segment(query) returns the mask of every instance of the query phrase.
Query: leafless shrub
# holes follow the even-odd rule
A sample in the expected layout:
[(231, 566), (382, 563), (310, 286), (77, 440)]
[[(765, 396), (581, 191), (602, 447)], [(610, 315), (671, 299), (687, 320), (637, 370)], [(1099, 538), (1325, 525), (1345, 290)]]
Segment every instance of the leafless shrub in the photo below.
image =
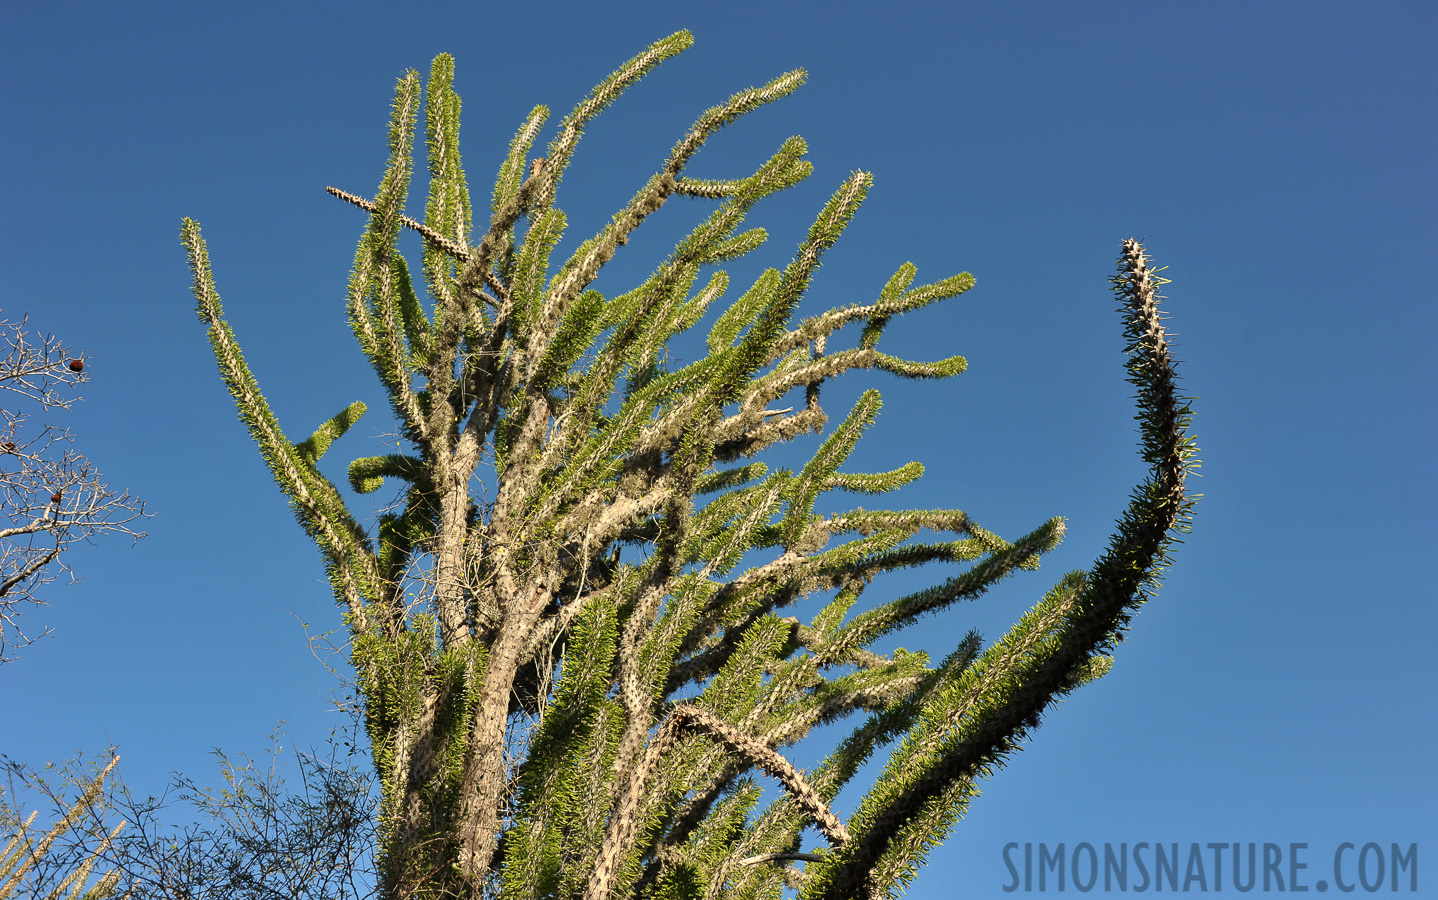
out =
[[(38, 768), (0, 759), (8, 777), (9, 797), (0, 788), (0, 822), (12, 833), (21, 825), (20, 811), (43, 804), (69, 823), (26, 875), (26, 896), (46, 897), (85, 860), (94, 860), (115, 896), (138, 900), (359, 900), (374, 896), (375, 801), (368, 767), (355, 762), (366, 755), (354, 749), (355, 728), (337, 730), (323, 752), (287, 752), (278, 732), (270, 749), (258, 759), (215, 752), (223, 781), (219, 787), (201, 787), (193, 778), (177, 775), (160, 795), (137, 796), (115, 773), (102, 794), (79, 804), (73, 798), (97, 782), (90, 773), (98, 765), (79, 758)], [(287, 768), (298, 773), (297, 784), (285, 778)], [(116, 830), (110, 820), (119, 818), (128, 827)]]

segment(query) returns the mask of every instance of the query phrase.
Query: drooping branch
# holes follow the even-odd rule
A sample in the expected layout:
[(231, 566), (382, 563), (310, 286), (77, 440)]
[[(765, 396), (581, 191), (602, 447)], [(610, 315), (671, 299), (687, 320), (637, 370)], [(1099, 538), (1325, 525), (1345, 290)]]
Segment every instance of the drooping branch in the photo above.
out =
[(779, 780), (801, 808), (805, 810), (833, 846), (842, 846), (851, 840), (851, 835), (841, 820), (831, 812), (819, 795), (794, 765), (776, 751), (702, 709), (694, 706), (680, 706), (670, 713), (678, 728), (687, 728), (710, 735), (726, 748)]
[(628, 853), (638, 825), (637, 814), (641, 796), (653, 777), (660, 760), (671, 754), (680, 737), (687, 732), (705, 733), (725, 749), (778, 779), (794, 801), (809, 815), (833, 846), (842, 848), (851, 838), (848, 830), (794, 765), (777, 752), (705, 710), (694, 705), (681, 705), (672, 709), (628, 779), (628, 785), (610, 818), (610, 826), (585, 893), (585, 900), (603, 900), (609, 896), (615, 870), (623, 856)]
[(826, 861), (809, 884), (807, 898), (832, 900), (881, 894), (903, 873), (909, 861), (946, 831), (970, 793), (965, 787), (1014, 749), (1050, 706), (1091, 677), (1090, 666), (1122, 638), (1134, 610), (1145, 601), (1164, 565), (1173, 536), (1184, 529), (1194, 501), (1185, 494), (1186, 475), (1194, 464), (1196, 448), (1188, 432), (1192, 412), (1176, 391), (1175, 366), (1158, 312), (1158, 279), (1138, 241), (1125, 241), (1114, 286), (1124, 315), (1130, 380), (1138, 387), (1142, 456), (1152, 465), (1149, 479), (1139, 486), (1106, 552), (1088, 573), (1073, 573), (974, 665), (942, 715), (932, 715), (891, 760), (888, 771), (855, 816), (855, 842)]

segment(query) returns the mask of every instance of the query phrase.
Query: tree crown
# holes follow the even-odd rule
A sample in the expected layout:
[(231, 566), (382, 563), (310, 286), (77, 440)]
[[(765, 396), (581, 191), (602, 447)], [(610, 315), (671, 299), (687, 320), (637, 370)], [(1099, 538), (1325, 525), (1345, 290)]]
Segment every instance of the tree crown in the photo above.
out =
[[(495, 182), (488, 221), (476, 227), (458, 145), (460, 105), (449, 55), (436, 57), (425, 85), (413, 70), (399, 79), (389, 128), (390, 163), (372, 200), (328, 189), (370, 213), (347, 288), (348, 323), (385, 390), (402, 435), (401, 452), (356, 458), (347, 471), (354, 492), (398, 484), (399, 501), (367, 528), (318, 463), (366, 410), (355, 402), (296, 443), (273, 416), (224, 319), (198, 223), (183, 221), (199, 313), (241, 418), (323, 558), (350, 632), (350, 650), (381, 790), (382, 889), (391, 896), (774, 897), (791, 885), (805, 897), (887, 896), (900, 889), (966, 806), (976, 780), (1000, 762), (1057, 698), (1102, 674), (1133, 609), (1145, 598), (1190, 507), (1183, 485), (1194, 451), (1157, 308), (1159, 280), (1136, 241), (1125, 242), (1116, 279), (1150, 478), (1138, 488), (1107, 553), (1090, 571), (1069, 574), (991, 648), (972, 633), (936, 666), (922, 653), (876, 654), (873, 643), (1037, 563), (1064, 533), (1060, 518), (1006, 541), (955, 509), (817, 511), (827, 492), (883, 495), (921, 476), (918, 462), (881, 474), (840, 471), (881, 407), (877, 391), (865, 392), (797, 472), (749, 459), (827, 425), (821, 386), (852, 369), (878, 369), (906, 378), (947, 378), (964, 371), (964, 358), (911, 362), (878, 349), (889, 321), (970, 289), (967, 272), (922, 285), (906, 262), (873, 299), (797, 320), (797, 305), (871, 186), (868, 172), (853, 172), (830, 196), (786, 268), (767, 270), (716, 317), (708, 313), (731, 288), (722, 264), (762, 245), (764, 229), (740, 230), (754, 204), (810, 175), (803, 139), (790, 138), (749, 177), (712, 180), (688, 177), (689, 160), (722, 126), (797, 89), (805, 74), (792, 71), (704, 111), (625, 207), (564, 260), (552, 258), (567, 226), (557, 190), (587, 124), (639, 78), (692, 42), (683, 31), (654, 44), (596, 87), (560, 124), (543, 157), (530, 157), (549, 110), (537, 106), (516, 133)], [(642, 223), (676, 196), (714, 201), (715, 207), (638, 286), (610, 297), (592, 287), (600, 272)], [(931, 588), (855, 610), (878, 575), (941, 562), (963, 567)], [(802, 772), (781, 753), (820, 725), (856, 716), (862, 719), (817, 769)], [(875, 751), (893, 744), (884, 774), (846, 823), (830, 805)], [(422, 108), (430, 184), (423, 222), (404, 214)], [(671, 369), (666, 347), (707, 321), (706, 356)], [(405, 228), (423, 236), (423, 301), (398, 242)], [(807, 624), (785, 611), (809, 596), (826, 600)], [(760, 809), (759, 773), (775, 778), (784, 791)], [(477, 489), (489, 465), (491, 493)], [(803, 849), (811, 826), (820, 846)]]

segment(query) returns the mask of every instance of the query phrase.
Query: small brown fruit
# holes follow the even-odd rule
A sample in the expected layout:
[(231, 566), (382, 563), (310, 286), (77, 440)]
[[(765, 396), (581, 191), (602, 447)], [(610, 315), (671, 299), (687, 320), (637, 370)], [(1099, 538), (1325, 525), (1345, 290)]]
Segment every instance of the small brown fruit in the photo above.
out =
[(68, 364), (69, 368), (74, 372), (79, 373), (84, 369), (84, 364), (83, 360), (76, 358), (78, 359), (71, 359)]
[(57, 492), (51, 495), (51, 502), (57, 504), (61, 502), (62, 498), (61, 493)]

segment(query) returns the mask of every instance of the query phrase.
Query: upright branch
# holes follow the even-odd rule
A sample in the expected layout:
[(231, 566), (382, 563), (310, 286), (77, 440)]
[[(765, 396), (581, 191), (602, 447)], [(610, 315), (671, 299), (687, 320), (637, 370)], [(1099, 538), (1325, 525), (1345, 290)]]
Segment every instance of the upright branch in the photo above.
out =
[(0, 486), (0, 665), (11, 659), (6, 652), (18, 649), (47, 631), (31, 635), (22, 630), (19, 620), (28, 607), (45, 604), (38, 590), (62, 575), (72, 575), (64, 554), (75, 544), (106, 533), (123, 533), (138, 539), (144, 535), (133, 527), (144, 515), (144, 504), (129, 494), (111, 491), (93, 465), (73, 444), (71, 433), (59, 425), (34, 417), (68, 409), (89, 377), (86, 358), (69, 350), (52, 335), (31, 336), (23, 319), (17, 323), (0, 320)]
[[(1188, 515), (1183, 483), (1193, 452), (1157, 310), (1156, 279), (1137, 243), (1126, 243), (1120, 281), (1152, 480), (1140, 488), (1109, 553), (1091, 572), (1069, 576), (988, 651), (974, 633), (936, 667), (921, 653), (876, 653), (875, 643), (982, 594), (1018, 570), (1033, 570), (1064, 534), (1056, 517), (1012, 541), (991, 533), (960, 509), (879, 510), (847, 504), (838, 495), (891, 493), (923, 476), (917, 461), (883, 473), (842, 470), (883, 404), (871, 389), (829, 430), (822, 385), (854, 369), (876, 369), (907, 379), (949, 379), (967, 367), (962, 355), (932, 362), (905, 360), (878, 349), (890, 321), (971, 289), (968, 272), (921, 285), (907, 262), (873, 295), (804, 319), (795, 311), (873, 183), (862, 170), (842, 179), (785, 265), (768, 269), (724, 306), (731, 279), (721, 264), (761, 248), (768, 233), (743, 223), (758, 201), (811, 175), (802, 138), (789, 138), (748, 176), (694, 179), (686, 170), (715, 132), (800, 86), (802, 70), (737, 93), (701, 114), (634, 194), (596, 233), (570, 246), (558, 188), (588, 123), (631, 85), (692, 42), (680, 31), (627, 61), (562, 120), (542, 157), (530, 157), (550, 111), (537, 105), (516, 132), (496, 178), (488, 220), (475, 223), (459, 151), (459, 106), (452, 58), (438, 56), (425, 83), (412, 71), (399, 80), (388, 133), (389, 162), (373, 198), (328, 189), (368, 214), (346, 296), (350, 325), (388, 398), (403, 446), (349, 463), (348, 489), (363, 495), (390, 485), (394, 501), (369, 525), (350, 512), (350, 494), (321, 469), (321, 458), (366, 410), (354, 402), (297, 444), (280, 428), (224, 319), (199, 224), (183, 222), (199, 311), (240, 416), (323, 559), (346, 621), (378, 781), (381, 890), (390, 897), (776, 897), (788, 885), (814, 897), (891, 896), (969, 801), (975, 780), (1009, 752), (1057, 697), (1100, 675), (1133, 610), (1152, 589), (1172, 533)], [(713, 208), (644, 279), (617, 292), (600, 290), (602, 270), (676, 195)], [(895, 741), (889, 772), (845, 823), (833, 800), (871, 755)], [(805, 773), (784, 755), (817, 726), (861, 719), (821, 766)], [(947, 568), (931, 588), (858, 606), (880, 575), (928, 564)], [(404, 213), (422, 114), (430, 185), (423, 222)], [(766, 450), (814, 434), (826, 434), (801, 469), (769, 468)], [(399, 240), (409, 230), (422, 238), (423, 299)], [(761, 811), (758, 777), (775, 780), (778, 796)], [(811, 826), (827, 846), (800, 849)]]

